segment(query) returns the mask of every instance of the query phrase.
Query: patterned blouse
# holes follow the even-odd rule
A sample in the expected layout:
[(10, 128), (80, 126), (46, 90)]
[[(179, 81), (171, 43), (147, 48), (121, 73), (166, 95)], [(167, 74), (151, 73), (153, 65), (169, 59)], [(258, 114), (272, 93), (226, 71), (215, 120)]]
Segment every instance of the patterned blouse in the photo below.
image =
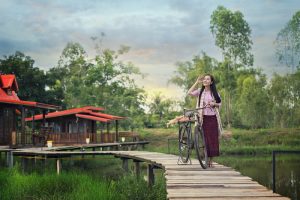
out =
[[(210, 91), (206, 91), (204, 90), (202, 94), (203, 96), (204, 94), (204, 105), (201, 105), (201, 107), (205, 106), (206, 105), (209, 103), (214, 100), (211, 92)], [(208, 116), (216, 115), (215, 110), (208, 107), (203, 109), (203, 115), (210, 115)], [(196, 90), (195, 90), (190, 94), (193, 96), (198, 97), (200, 93), (200, 88)]]

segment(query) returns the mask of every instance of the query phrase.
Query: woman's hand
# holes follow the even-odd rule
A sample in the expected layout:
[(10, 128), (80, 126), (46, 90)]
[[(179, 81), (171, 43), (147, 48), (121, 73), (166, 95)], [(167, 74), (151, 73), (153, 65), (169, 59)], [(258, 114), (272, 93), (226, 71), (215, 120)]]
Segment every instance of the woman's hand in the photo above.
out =
[(214, 107), (219, 105), (214, 101), (212, 101), (208, 103), (209, 107)]
[(202, 84), (204, 78), (201, 74), (197, 79), (196, 83), (201, 84)]

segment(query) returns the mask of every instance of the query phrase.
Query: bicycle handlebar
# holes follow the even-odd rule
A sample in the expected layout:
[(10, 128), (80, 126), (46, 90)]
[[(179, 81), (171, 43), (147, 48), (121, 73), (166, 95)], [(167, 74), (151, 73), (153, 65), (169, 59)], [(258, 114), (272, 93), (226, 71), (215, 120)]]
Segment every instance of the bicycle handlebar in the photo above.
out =
[(194, 112), (205, 108), (208, 106), (203, 106), (205, 107), (201, 107), (194, 109), (188, 109), (184, 108), (184, 112)]
[[(204, 107), (200, 107), (195, 109), (188, 109), (184, 108), (184, 116), (191, 117), (193, 117), (191, 116), (195, 114), (194, 113), (202, 109), (206, 108), (210, 108), (212, 111), (212, 107), (208, 107), (206, 104)], [(187, 116), (186, 113), (189, 113)]]

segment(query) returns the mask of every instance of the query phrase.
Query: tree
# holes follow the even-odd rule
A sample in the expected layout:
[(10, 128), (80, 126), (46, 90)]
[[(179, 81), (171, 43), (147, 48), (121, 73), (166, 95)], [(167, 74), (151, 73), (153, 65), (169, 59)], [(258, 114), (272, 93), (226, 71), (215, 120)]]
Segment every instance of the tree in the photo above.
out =
[(295, 74), (290, 74), (283, 76), (276, 74), (275, 73), (269, 85), (269, 91), (273, 104), (273, 110), (272, 108), (273, 116), (274, 126), (285, 127), (292, 127), (299, 126), (300, 118), (300, 94), (299, 90), (300, 84), (300, 70), (298, 69)]
[[(92, 59), (88, 58), (86, 53), (82, 46), (78, 43), (69, 43), (63, 51), (58, 66), (49, 70), (49, 75), (52, 79), (52, 83), (50, 90), (57, 94), (62, 94), (64, 97), (64, 102), (68, 108), (89, 105), (104, 107), (106, 111), (113, 114), (127, 117), (131, 124), (131, 128), (143, 125), (142, 118), (144, 114), (143, 106), (144, 98), (144, 91), (136, 86), (133, 75), (137, 76), (142, 75), (137, 67), (130, 63), (125, 64), (118, 60), (118, 56), (129, 50), (128, 47), (122, 46), (120, 50), (116, 52), (109, 49), (100, 50), (99, 46), (97, 52), (98, 54)], [(121, 125), (124, 127), (129, 127), (128, 122)]]
[[(175, 102), (169, 99), (167, 99), (160, 93), (156, 93), (152, 98), (150, 103), (148, 105), (150, 113), (154, 119), (153, 121), (158, 121), (157, 124), (161, 126), (167, 120), (163, 121), (163, 118), (167, 118), (170, 113), (171, 115), (172, 110), (172, 106), (175, 105)], [(157, 116), (158, 120), (154, 120)]]
[(276, 52), (279, 62), (286, 65), (286, 66), (291, 68), (293, 73), (295, 69), (300, 67), (300, 11), (299, 11), (294, 14), (292, 18), (280, 32), (279, 32), (275, 41), (276, 47)]
[[(226, 82), (237, 82), (231, 79), (235, 77), (233, 74), (235, 70), (244, 66), (253, 66), (253, 56), (250, 52), (252, 46), (252, 42), (250, 36), (251, 30), (248, 24), (244, 19), (242, 13), (238, 11), (232, 12), (224, 7), (219, 5), (218, 8), (213, 12), (211, 16), (210, 27), (212, 34), (216, 37), (215, 43), (222, 51), (224, 59), (224, 65), (227, 69), (226, 76)], [(225, 98), (226, 106), (225, 104), (226, 118), (227, 126), (230, 127), (232, 119), (231, 115), (232, 111), (232, 105), (231, 105), (233, 93), (234, 88), (230, 87), (233, 84), (228, 84), (225, 90)]]
[(210, 27), (212, 34), (216, 37), (215, 43), (222, 51), (225, 60), (231, 61), (235, 64), (240, 64), (248, 66), (253, 66), (253, 56), (250, 52), (252, 46), (252, 42), (250, 37), (251, 33), (251, 30), (247, 22), (244, 20), (243, 15), (240, 11), (232, 12), (224, 7), (219, 5), (218, 7), (211, 16)]
[(239, 118), (244, 126), (254, 128), (264, 128), (268, 126), (270, 122), (271, 105), (269, 99), (268, 94), (266, 90), (266, 79), (265, 75), (257, 74), (258, 75), (252, 74), (247, 75), (243, 75), (239, 76), (238, 81), (238, 85), (237, 89), (238, 91), (237, 100), (235, 104), (237, 108), (237, 113)]
[(21, 52), (17, 51), (14, 55), (4, 56), (4, 59), (0, 59), (0, 72), (7, 74), (15, 74), (19, 87), (18, 97), (23, 100), (36, 101), (46, 103), (53, 103), (51, 98), (46, 91), (46, 76), (43, 70), (41, 70), (37, 67), (34, 67), (34, 61), (31, 57), (27, 56)]
[[(208, 73), (212, 73), (216, 68), (218, 66), (218, 62), (213, 58), (208, 56), (206, 53), (202, 52), (202, 55), (198, 56), (194, 56), (194, 57), (192, 61), (182, 62), (177, 62), (177, 70), (175, 71), (175, 75), (168, 81), (173, 84), (177, 85), (183, 89), (186, 94), (189, 89), (194, 83), (200, 74), (201, 75)], [(196, 104), (195, 99), (191, 98), (187, 96), (185, 99), (184, 107), (188, 107), (190, 108), (195, 107)]]
[(85, 96), (85, 91), (82, 87), (82, 78), (86, 75), (87, 71), (88, 65), (86, 61), (87, 56), (82, 46), (78, 43), (68, 43), (64, 49), (60, 58), (58, 62), (58, 65), (50, 69), (47, 73), (48, 91), (53, 97), (57, 101), (61, 104), (63, 108), (80, 106), (82, 105), (79, 101), (81, 96)]

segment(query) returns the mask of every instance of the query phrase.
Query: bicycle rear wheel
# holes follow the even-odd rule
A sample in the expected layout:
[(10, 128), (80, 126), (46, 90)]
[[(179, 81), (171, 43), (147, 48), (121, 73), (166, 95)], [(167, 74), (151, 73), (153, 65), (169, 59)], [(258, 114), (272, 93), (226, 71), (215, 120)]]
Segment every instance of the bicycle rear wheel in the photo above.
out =
[(205, 140), (202, 128), (198, 126), (195, 127), (195, 133), (194, 131), (195, 137), (195, 146), (197, 157), (199, 161), (202, 168), (205, 169), (208, 167), (208, 160), (207, 151), (206, 147)]
[(180, 158), (183, 163), (187, 163), (189, 159), (190, 153), (191, 134), (191, 127), (189, 123), (184, 123), (180, 125), (179, 130), (179, 140), (178, 138), (179, 144), (179, 154)]

